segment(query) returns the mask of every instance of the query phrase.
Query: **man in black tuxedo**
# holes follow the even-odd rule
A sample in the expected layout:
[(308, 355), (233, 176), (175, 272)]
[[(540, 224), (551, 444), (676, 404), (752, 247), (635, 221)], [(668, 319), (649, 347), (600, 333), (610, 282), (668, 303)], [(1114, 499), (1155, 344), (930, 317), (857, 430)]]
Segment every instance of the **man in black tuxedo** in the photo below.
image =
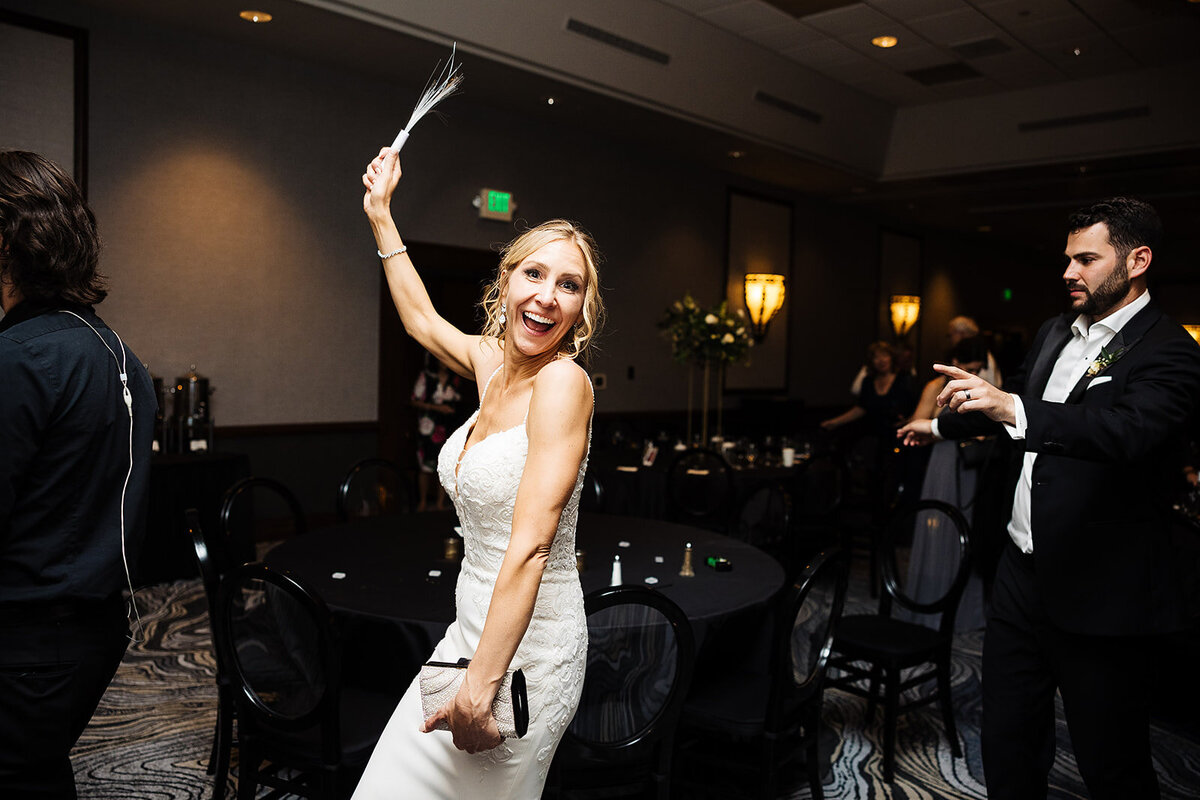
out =
[(1000, 390), (976, 376), (940, 364), (934, 367), (951, 378), (937, 401), (954, 412), (904, 426), (899, 433), (909, 445), (1003, 430), (1024, 448), (1008, 529), (1010, 540), (996, 573), (983, 655), (983, 760), (990, 798), (1022, 800), (1047, 797), (1047, 777), (1055, 755), (1054, 693), (1060, 690), (1079, 770), (1093, 798), (1159, 798), (1149, 745), (1148, 687), (1153, 675), (1151, 635), (1179, 629), (1186, 624), (1184, 559), (1173, 557), (1170, 535), (1171, 503), (1200, 399), (1200, 346), (1150, 300), (1145, 277), (1162, 232), (1156, 211), (1140, 201), (1116, 197), (1077, 212), (1069, 217), (1064, 278), (1072, 310), (1043, 324), (1020, 371)]

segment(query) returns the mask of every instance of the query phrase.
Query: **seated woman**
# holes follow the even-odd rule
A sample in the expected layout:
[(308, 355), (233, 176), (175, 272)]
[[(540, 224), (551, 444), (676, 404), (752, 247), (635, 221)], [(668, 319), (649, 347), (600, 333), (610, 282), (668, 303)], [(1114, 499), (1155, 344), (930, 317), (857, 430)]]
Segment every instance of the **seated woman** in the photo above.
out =
[[(916, 522), (905, 588), (909, 597), (924, 602), (934, 600), (948, 589), (958, 568), (958, 533), (938, 525), (939, 515), (927, 511), (919, 515)], [(943, 501), (960, 509), (972, 527), (978, 470), (964, 463), (958, 441), (946, 440), (932, 445), (920, 498)], [(973, 569), (956, 614), (955, 630), (962, 631), (982, 628), (985, 622), (983, 583)], [(951, 364), (976, 375), (986, 365), (987, 349), (985, 341), (977, 336), (959, 340), (952, 350)], [(948, 380), (945, 376), (938, 376), (926, 384), (912, 419), (930, 419), (938, 415), (936, 399)], [(937, 623), (934, 615), (903, 615), (911, 620), (930, 625)], [(972, 446), (989, 446), (972, 440)]]

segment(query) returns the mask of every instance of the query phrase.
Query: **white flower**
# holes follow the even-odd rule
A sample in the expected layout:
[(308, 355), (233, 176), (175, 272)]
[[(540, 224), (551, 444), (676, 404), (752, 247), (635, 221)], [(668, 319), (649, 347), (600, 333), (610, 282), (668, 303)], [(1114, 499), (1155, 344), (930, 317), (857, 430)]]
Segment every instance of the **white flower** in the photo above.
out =
[(705, 320), (706, 324), (711, 325), (716, 325), (719, 321), (717, 317), (713, 314), (710, 313), (706, 315)]
[(724, 344), (730, 344), (734, 342), (734, 337), (731, 333), (727, 333), (722, 337), (721, 342)]

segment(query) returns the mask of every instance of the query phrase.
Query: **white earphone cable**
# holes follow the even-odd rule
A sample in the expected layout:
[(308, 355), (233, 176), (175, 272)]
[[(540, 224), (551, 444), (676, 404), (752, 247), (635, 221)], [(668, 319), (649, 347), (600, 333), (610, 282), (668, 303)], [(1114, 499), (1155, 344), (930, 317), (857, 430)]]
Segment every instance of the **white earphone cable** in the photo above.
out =
[(133, 586), (126, 550), (125, 521), (126, 494), (132, 472), (134, 455), (133, 444), (133, 426), (132, 395), (128, 388), (127, 361), (127, 352), (119, 335), (115, 330), (109, 329), (116, 337), (123, 354), (119, 360), (116, 353), (95, 327), (77, 313), (67, 310), (60, 311), (75, 317), (85, 324), (92, 331), (111, 354), (118, 368), (123, 389), (122, 395), (129, 417), (128, 442), (129, 454), (129, 464), (122, 487), (119, 514), (120, 518), (120, 533), (121, 555), (126, 579), (130, 592), (130, 606), (132, 614), (127, 613), (134, 630), (129, 637), (134, 643), (141, 642), (142, 623), (136, 601), (136, 592)]

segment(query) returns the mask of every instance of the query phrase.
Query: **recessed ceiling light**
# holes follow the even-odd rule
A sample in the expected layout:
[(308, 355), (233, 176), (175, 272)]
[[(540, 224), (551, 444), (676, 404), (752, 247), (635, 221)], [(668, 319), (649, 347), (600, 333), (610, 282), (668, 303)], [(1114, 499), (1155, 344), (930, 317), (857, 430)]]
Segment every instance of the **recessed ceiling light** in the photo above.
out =
[(898, 43), (898, 39), (893, 36), (885, 35), (872, 38), (870, 43), (877, 47), (884, 48), (890, 48), (896, 46)]
[(271, 21), (273, 17), (270, 13), (256, 10), (244, 10), (239, 13), (241, 19), (254, 23), (266, 23)]
[(745, 151), (739, 150), (731, 150), (727, 152), (729, 157), (735, 159), (739, 159), (745, 156)]
[(1076, 57), (1081, 56), (1083, 52), (1082, 48), (1078, 47), (1073, 47), (1069, 52)]
[(546, 104), (549, 105), (554, 105), (556, 102), (556, 98), (552, 97), (554, 96), (550, 96), (545, 99)]

